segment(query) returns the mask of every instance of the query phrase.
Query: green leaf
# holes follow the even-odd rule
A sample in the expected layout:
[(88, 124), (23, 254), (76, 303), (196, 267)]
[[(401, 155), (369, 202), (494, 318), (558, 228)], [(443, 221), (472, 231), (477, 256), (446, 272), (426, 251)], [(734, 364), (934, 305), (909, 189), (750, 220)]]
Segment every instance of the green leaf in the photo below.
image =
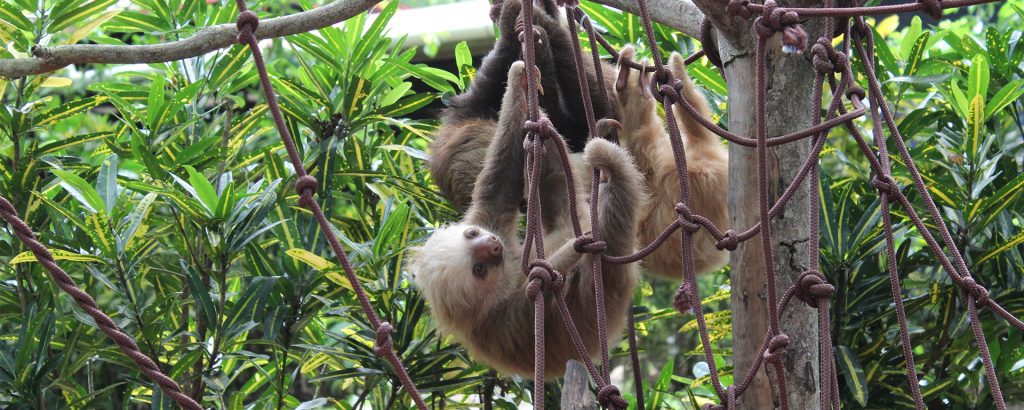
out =
[(984, 135), (984, 100), (982, 95), (975, 95), (972, 99), (968, 108), (967, 123), (967, 141), (968, 145), (966, 151), (969, 160), (973, 163), (982, 155), (981, 150), (981, 145)]
[(324, 274), (331, 281), (348, 289), (353, 289), (352, 285), (345, 275), (341, 273), (340, 269), (333, 263), (323, 258), (304, 249), (298, 248), (285, 250), (287, 255), (295, 259), (303, 262)]
[(402, 82), (393, 88), (379, 100), (379, 105), (385, 107), (391, 105), (395, 103), (409, 91), (412, 87), (412, 82)]
[(963, 93), (956, 80), (952, 80), (950, 84), (950, 90), (953, 98), (951, 99), (950, 103), (959, 116), (963, 118), (967, 118), (968, 101), (967, 97)]
[(33, 32), (34, 25), (28, 18), (23, 15), (20, 8), (16, 7), (11, 2), (5, 1), (0, 3), (0, 20), (9, 24), (21, 30)]
[(96, 183), (96, 188), (103, 200), (105, 205), (105, 209), (108, 213), (112, 212), (116, 202), (118, 194), (117, 190), (118, 158), (117, 154), (112, 154), (104, 159), (100, 167)]
[(434, 93), (420, 93), (402, 99), (392, 106), (386, 107), (383, 109), (380, 115), (387, 117), (399, 117), (405, 115), (425, 106), (435, 99)]
[(79, 176), (69, 172), (57, 169), (50, 170), (63, 181), (59, 184), (92, 213), (96, 213), (106, 209), (104, 202), (100, 195), (92, 186)]
[(104, 138), (116, 134), (111, 132), (101, 132), (77, 135), (72, 137), (56, 140), (45, 144), (39, 147), (33, 154), (39, 156), (47, 154), (52, 154), (64, 149), (90, 142), (100, 140)]
[(1024, 243), (1024, 231), (1022, 231), (1002, 243), (997, 245), (992, 249), (977, 260), (974, 264), (979, 265), (999, 255)]
[(109, 97), (105, 96), (96, 95), (72, 101), (66, 104), (54, 108), (36, 117), (34, 125), (41, 127), (53, 124), (57, 122), (98, 106), (108, 101)]
[(152, 76), (152, 81), (149, 90), (147, 109), (147, 117), (146, 122), (150, 130), (157, 130), (158, 126), (157, 122), (163, 109), (164, 102), (165, 84), (164, 76), (159, 73)]
[(985, 120), (989, 119), (993, 115), (1018, 99), (1024, 92), (1024, 79), (1018, 79), (1008, 83), (997, 92), (994, 97), (985, 104)]
[(838, 369), (846, 381), (846, 386), (850, 391), (854, 398), (862, 407), (866, 406), (868, 398), (868, 391), (866, 379), (864, 375), (864, 371), (856, 354), (846, 346), (838, 346), (836, 350), (836, 357)]
[(247, 323), (252, 322), (258, 309), (264, 306), (263, 302), (266, 298), (270, 290), (275, 282), (275, 278), (257, 277), (248, 286), (244, 293), (239, 297), (225, 319), (224, 324), (225, 334), (229, 336), (237, 336), (237, 333), (244, 330)]
[(969, 71), (968, 78), (968, 89), (967, 98), (972, 99), (978, 94), (984, 99), (987, 95), (989, 79), (989, 71), (987, 59), (983, 53), (978, 53), (972, 60), (972, 64)]
[(72, 25), (80, 23), (90, 17), (95, 16), (115, 3), (118, 0), (94, 0), (74, 9), (66, 11), (54, 17), (51, 24), (48, 28), (49, 32), (54, 33)]
[(198, 172), (192, 166), (184, 166), (189, 173), (189, 183), (194, 190), (196, 196), (213, 216), (217, 207), (219, 200), (215, 189), (202, 173)]
[(152, 207), (157, 197), (157, 193), (151, 192), (144, 196), (142, 200), (138, 202), (135, 207), (129, 215), (127, 221), (127, 225), (118, 239), (118, 248), (122, 251), (129, 245), (143, 223), (148, 217), (152, 209)]
[(64, 42), (64, 44), (75, 44), (90, 33), (93, 30), (100, 25), (104, 23), (122, 11), (120, 10), (116, 9), (105, 12), (75, 30)]
[(133, 132), (131, 136), (131, 149), (133, 157), (138, 161), (141, 161), (149, 172), (151, 177), (158, 180), (163, 179), (166, 174), (156, 156), (154, 156), (150, 150), (149, 145), (142, 140), (141, 134), (137, 132)]
[[(101, 263), (106, 262), (101, 258), (93, 255), (85, 254), (80, 254), (58, 249), (49, 249), (53, 259), (57, 261), (80, 262), (88, 262)], [(31, 251), (26, 251), (17, 255), (10, 259), (9, 264), (13, 265), (30, 262), (35, 262), (38, 260)]]
[(221, 194), (214, 213), (215, 217), (220, 218), (227, 218), (235, 205), (234, 184), (232, 183), (228, 183)]
[(922, 32), (922, 22), (919, 16), (914, 16), (901, 42), (900, 49), (901, 58), (906, 62), (912, 54), (911, 49), (915, 47), (916, 40), (918, 39)]
[[(183, 259), (179, 261), (182, 268), (187, 274), (187, 284), (192, 295), (192, 299), (196, 301), (198, 314), (199, 313), (203, 321), (208, 326), (212, 326), (216, 323), (217, 315), (215, 306), (210, 296), (209, 290), (202, 280), (192, 267), (187, 264)], [(227, 290), (221, 289), (222, 292)]]
[(917, 71), (923, 58), (924, 52), (927, 48), (926, 44), (930, 36), (930, 32), (924, 32), (914, 43), (911, 51), (906, 60), (906, 65), (904, 71), (904, 76), (913, 76)]
[(229, 81), (240, 74), (242, 66), (247, 62), (250, 55), (251, 55), (247, 47), (243, 45), (234, 45), (220, 60), (208, 79), (209, 86), (213, 89), (219, 89), (225, 82)]

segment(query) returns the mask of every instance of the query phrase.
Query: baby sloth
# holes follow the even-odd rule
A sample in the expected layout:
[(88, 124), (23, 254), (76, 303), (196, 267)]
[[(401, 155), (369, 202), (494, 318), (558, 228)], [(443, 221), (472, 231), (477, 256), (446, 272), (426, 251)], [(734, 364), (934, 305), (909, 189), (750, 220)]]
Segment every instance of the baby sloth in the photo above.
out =
[[(628, 45), (620, 53), (619, 77), (616, 84), (622, 129), (619, 134), (620, 143), (633, 155), (644, 178), (649, 195), (640, 212), (638, 238), (641, 245), (645, 245), (657, 238), (663, 229), (678, 218), (674, 205), (679, 202), (678, 179), (670, 138), (663, 121), (657, 111), (657, 100), (652, 98), (648, 86), (649, 76), (622, 64), (635, 56), (635, 49)], [(723, 231), (727, 229), (728, 153), (716, 135), (706, 129), (677, 104), (671, 108), (683, 138), (693, 213), (707, 218)], [(679, 280), (682, 274), (681, 235), (677, 232), (641, 263), (646, 271), (656, 276)], [(715, 248), (716, 240), (704, 228), (693, 236), (693, 251), (697, 273), (704, 273), (715, 270), (726, 262), (728, 253)], [(688, 76), (682, 56), (673, 52), (668, 65), (673, 76), (683, 82), (682, 95), (701, 115), (708, 116), (710, 111), (705, 100)]]
[[(523, 144), (525, 115), (524, 66), (521, 61), (511, 65), (495, 133), (489, 144), (482, 170), (475, 182), (470, 207), (461, 222), (437, 229), (423, 246), (415, 250), (409, 266), (415, 284), (422, 292), (441, 331), (454, 336), (474, 358), (502, 372), (530, 376), (534, 370), (534, 305), (526, 293), (527, 280), (521, 269), (524, 254), (518, 230), (520, 218), (519, 204), (524, 192), (525, 149)], [(539, 190), (544, 198), (542, 225), (547, 261), (566, 278), (561, 292), (589, 353), (596, 356), (600, 353), (591, 262), (596, 255), (576, 253), (568, 208), (568, 200), (577, 201), (581, 222), (590, 220), (583, 189), (568, 199), (565, 189), (565, 178), (553, 144), (564, 144), (559, 138), (545, 141), (547, 154), (542, 165)], [(599, 187), (600, 237), (606, 242), (608, 254), (619, 255), (631, 253), (635, 249), (636, 213), (640, 203), (642, 178), (626, 151), (604, 140), (596, 139), (586, 145), (583, 156), (587, 164), (600, 170), (606, 180)], [(603, 276), (609, 341), (617, 340), (623, 328), (637, 278), (635, 265), (604, 265)], [(580, 360), (553, 300), (554, 294), (545, 296), (545, 373), (549, 379), (561, 375), (568, 359)]]

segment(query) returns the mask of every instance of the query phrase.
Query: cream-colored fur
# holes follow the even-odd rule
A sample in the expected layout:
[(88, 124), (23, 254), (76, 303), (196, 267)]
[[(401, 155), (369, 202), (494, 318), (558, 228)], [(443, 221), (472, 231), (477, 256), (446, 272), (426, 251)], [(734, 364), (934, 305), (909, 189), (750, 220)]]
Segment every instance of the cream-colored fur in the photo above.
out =
[[(649, 197), (641, 212), (638, 239), (641, 247), (650, 243), (670, 224), (678, 217), (674, 205), (679, 202), (679, 181), (671, 143), (664, 121), (657, 113), (657, 101), (644, 93), (640, 85), (640, 71), (619, 67), (630, 72), (624, 89), (617, 90), (620, 106), (622, 128), (619, 140), (633, 155), (644, 178)], [(691, 197), (693, 201), (692, 212), (706, 217), (723, 231), (727, 229), (728, 154), (717, 136), (701, 126), (683, 109), (673, 105), (673, 114), (683, 137)], [(677, 231), (660, 247), (641, 262), (646, 271), (660, 277), (678, 279), (682, 276), (681, 236)], [(716, 269), (726, 262), (728, 254), (715, 248), (716, 241), (706, 230), (702, 229), (694, 235), (694, 258), (698, 273), (705, 273)], [(682, 96), (703, 115), (710, 115), (707, 103), (688, 76), (681, 56), (674, 52), (670, 58), (670, 68), (675, 78), (683, 82)], [(621, 50), (621, 59), (631, 59), (636, 53), (631, 46)]]

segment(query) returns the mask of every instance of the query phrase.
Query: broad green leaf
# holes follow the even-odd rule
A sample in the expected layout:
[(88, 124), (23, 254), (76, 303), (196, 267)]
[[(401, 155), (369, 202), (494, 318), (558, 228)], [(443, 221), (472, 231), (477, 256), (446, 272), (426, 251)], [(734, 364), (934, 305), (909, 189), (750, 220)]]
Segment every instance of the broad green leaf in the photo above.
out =
[(972, 64), (969, 71), (968, 78), (968, 88), (967, 99), (973, 99), (975, 95), (980, 95), (984, 99), (987, 95), (989, 79), (989, 74), (988, 61), (983, 53), (978, 53), (972, 60)]
[(838, 370), (843, 375), (846, 382), (846, 386), (855, 399), (862, 407), (867, 405), (868, 397), (868, 388), (867, 383), (862, 366), (855, 352), (845, 346), (838, 346), (835, 352), (836, 356)]
[(45, 144), (39, 147), (34, 153), (36, 155), (40, 155), (51, 154), (67, 148), (93, 141), (101, 140), (106, 137), (114, 134), (114, 132), (96, 132), (98, 133), (83, 134), (72, 137), (56, 140)]
[(216, 218), (227, 218), (232, 210), (235, 204), (234, 184), (228, 183), (220, 195), (214, 214)]
[(168, 28), (165, 23), (158, 18), (151, 15), (129, 10), (125, 10), (115, 16), (105, 28), (104, 30), (122, 32), (136, 32), (153, 33), (166, 32)]
[(208, 79), (209, 86), (214, 89), (219, 89), (225, 82), (230, 80), (240, 74), (242, 66), (247, 62), (251, 54), (247, 47), (243, 45), (234, 45), (228, 52), (223, 55)]
[[(50, 249), (50, 252), (54, 260), (58, 261), (81, 262), (90, 262), (101, 263), (106, 262), (101, 258), (93, 255), (85, 254), (79, 254), (67, 251), (56, 249)], [(10, 259), (9, 264), (14, 265), (29, 262), (35, 262), (38, 260), (31, 251), (25, 251)]]
[(87, 35), (94, 29), (107, 21), (122, 11), (115, 9), (103, 13), (76, 29), (64, 42), (64, 44), (75, 44)]
[(69, 172), (57, 169), (50, 170), (62, 181), (60, 185), (92, 213), (99, 212), (106, 209), (104, 201), (97, 191), (87, 182), (79, 176)]
[(33, 195), (42, 202), (62, 216), (65, 220), (84, 230), (88, 229), (82, 220), (81, 221), (77, 215), (65, 207), (50, 199), (45, 195), (39, 192), (33, 191)]
[(151, 153), (149, 145), (144, 142), (139, 132), (132, 132), (131, 139), (131, 148), (132, 154), (136, 161), (141, 161), (149, 172), (151, 177), (158, 180), (163, 179), (166, 173), (160, 165), (160, 163), (156, 156)]
[(196, 196), (210, 212), (213, 216), (218, 204), (218, 198), (216, 190), (203, 174), (197, 171), (192, 166), (184, 166), (189, 173), (189, 183), (194, 190)]
[(100, 167), (96, 184), (96, 188), (104, 203), (106, 212), (111, 213), (116, 203), (118, 193), (117, 176), (118, 172), (119, 160), (117, 154), (112, 154), (104, 159)]

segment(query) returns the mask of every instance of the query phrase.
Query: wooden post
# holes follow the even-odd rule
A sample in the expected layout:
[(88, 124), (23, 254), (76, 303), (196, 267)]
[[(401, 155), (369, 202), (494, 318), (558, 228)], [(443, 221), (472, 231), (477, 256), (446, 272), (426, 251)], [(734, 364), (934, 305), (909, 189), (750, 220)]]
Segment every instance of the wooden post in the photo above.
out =
[[(735, 375), (738, 381), (751, 366), (768, 330), (767, 286), (774, 286), (780, 297), (806, 268), (808, 231), (807, 208), (807, 187), (806, 182), (796, 192), (782, 212), (771, 221), (772, 240), (771, 247), (777, 283), (767, 284), (761, 241), (758, 236), (740, 245), (731, 255), (731, 301)], [(751, 27), (753, 20), (730, 15), (726, 10), (727, 0), (693, 0), (716, 27), (720, 52), (728, 85), (728, 125), (730, 130), (744, 136), (755, 137), (755, 54), (756, 36)], [(807, 128), (818, 111), (811, 108), (821, 103), (810, 101), (814, 74), (809, 55), (783, 54), (777, 37), (768, 42), (766, 126), (769, 137)], [(781, 331), (789, 336), (790, 342), (784, 362), (787, 381), (789, 408), (794, 409), (819, 409), (819, 369), (817, 316), (814, 310), (794, 300), (784, 314), (780, 315)], [(759, 222), (757, 162), (756, 149), (732, 144), (730, 148), (729, 209), (731, 227), (739, 232)], [(768, 149), (767, 178), (769, 205), (778, 199), (791, 181), (809, 152), (810, 139)], [(773, 409), (779, 403), (774, 372), (765, 370), (766, 363), (758, 371), (752, 383), (739, 399), (739, 409)], [(812, 19), (804, 23), (809, 43), (813, 44), (821, 32), (821, 19)], [(779, 0), (779, 6), (812, 6), (820, 3), (812, 0)]]
[(589, 381), (589, 374), (584, 364), (574, 360), (569, 360), (567, 363), (561, 395), (561, 410), (596, 410), (600, 407), (590, 388)]

